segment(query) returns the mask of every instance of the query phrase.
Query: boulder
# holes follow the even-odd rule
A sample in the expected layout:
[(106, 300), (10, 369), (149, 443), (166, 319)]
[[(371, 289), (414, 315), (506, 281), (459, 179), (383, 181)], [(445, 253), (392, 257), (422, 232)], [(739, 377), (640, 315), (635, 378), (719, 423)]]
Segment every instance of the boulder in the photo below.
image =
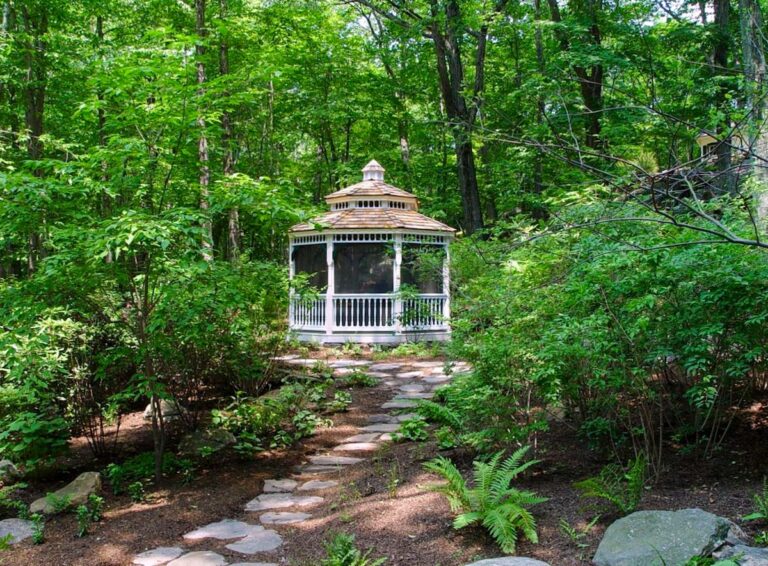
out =
[(0, 460), (0, 482), (7, 483), (13, 480), (20, 478), (21, 474), (15, 465), (9, 459)]
[(229, 446), (234, 445), (237, 441), (234, 435), (229, 431), (222, 429), (213, 429), (211, 430), (201, 430), (195, 431), (184, 436), (181, 441), (179, 447), (179, 453), (183, 455), (194, 456), (208, 455), (219, 451)]
[(89, 496), (98, 492), (101, 490), (101, 479), (98, 472), (86, 472), (81, 474), (69, 484), (53, 493), (51, 498), (48, 496), (38, 499), (31, 504), (30, 509), (31, 513), (53, 514), (57, 512), (54, 501), (66, 501), (69, 508), (78, 506), (87, 502)]
[(13, 518), (0, 521), (0, 540), (10, 535), (9, 544), (15, 544), (33, 536), (34, 532), (34, 525), (32, 521), (14, 518)]
[(740, 538), (744, 535), (732, 521), (695, 508), (675, 511), (638, 511), (618, 520), (608, 527), (599, 545), (593, 561), (596, 566), (670, 566), (684, 564), (692, 557), (707, 557), (726, 541)]
[[(161, 399), (160, 403), (162, 416), (164, 420), (167, 419), (172, 420), (177, 418), (182, 415), (187, 413), (187, 410), (174, 400)], [(154, 408), (150, 402), (145, 409), (143, 414), (144, 420), (152, 420), (154, 413)]]
[(719, 560), (724, 559), (738, 558), (738, 562), (740, 566), (768, 566), (768, 548), (758, 548), (750, 547), (740, 544), (728, 545), (712, 555)]
[(465, 566), (549, 566), (547, 563), (534, 559), (523, 557), (501, 557), (497, 558), (486, 559), (468, 564)]

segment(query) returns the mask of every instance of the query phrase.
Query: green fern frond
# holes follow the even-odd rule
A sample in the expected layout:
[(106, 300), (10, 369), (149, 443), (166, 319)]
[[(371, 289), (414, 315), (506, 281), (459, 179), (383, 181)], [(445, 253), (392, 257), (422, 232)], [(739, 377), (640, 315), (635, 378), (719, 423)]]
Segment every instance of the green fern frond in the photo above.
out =
[(429, 400), (419, 400), (416, 408), (416, 412), (429, 421), (435, 423), (447, 426), (455, 432), (462, 431), (463, 425), (458, 414), (446, 406)]
[(497, 508), (488, 511), (483, 518), (483, 524), (497, 543), (503, 552), (511, 555), (515, 552), (517, 540), (517, 525), (516, 521), (510, 521), (510, 517), (504, 508)]
[(454, 521), (453, 524), (454, 529), (458, 530), (465, 527), (478, 522), (482, 520), (482, 514), (478, 512), (466, 512), (468, 513), (463, 513), (457, 516)]
[(444, 457), (440, 456), (424, 464), (425, 469), (442, 477), (448, 482), (444, 485), (437, 485), (429, 486), (429, 490), (444, 494), (448, 500), (451, 509), (454, 513), (465, 510), (470, 508), (469, 499), (468, 494), (469, 490), (463, 477), (452, 461)]

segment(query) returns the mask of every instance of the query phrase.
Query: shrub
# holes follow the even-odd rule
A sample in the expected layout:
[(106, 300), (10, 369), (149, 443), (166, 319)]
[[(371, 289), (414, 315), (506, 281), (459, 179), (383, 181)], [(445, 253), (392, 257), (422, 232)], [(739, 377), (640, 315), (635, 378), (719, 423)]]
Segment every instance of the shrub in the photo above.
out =
[(398, 431), (393, 434), (393, 439), (398, 442), (405, 441), (414, 441), (418, 442), (427, 440), (429, 436), (427, 429), (427, 422), (420, 418), (413, 418), (401, 422)]
[(602, 469), (599, 475), (575, 483), (574, 487), (580, 491), (583, 497), (600, 499), (606, 501), (618, 510), (622, 515), (626, 515), (636, 510), (642, 498), (645, 487), (646, 477), (646, 462), (642, 454), (629, 463), (625, 469), (616, 464), (609, 464)]
[(441, 476), (446, 480), (446, 484), (432, 486), (430, 490), (443, 494), (448, 501), (452, 512), (457, 514), (453, 524), (456, 530), (478, 523), (485, 527), (504, 552), (511, 554), (515, 552), (519, 530), (532, 543), (538, 542), (535, 519), (528, 508), (548, 500), (530, 491), (520, 490), (510, 485), (513, 480), (530, 467), (537, 464), (537, 459), (521, 463), (530, 447), (522, 447), (502, 462), (504, 452), (498, 452), (486, 462), (475, 460), (473, 483), (471, 488), (454, 464), (446, 458), (439, 457), (425, 464), (425, 469)]
[(0, 518), (4, 518), (9, 516), (13, 516), (21, 518), (26, 518), (29, 513), (28, 506), (18, 499), (14, 498), (15, 493), (26, 488), (28, 484), (22, 483), (19, 483), (0, 487)]
[(364, 554), (355, 546), (355, 542), (354, 535), (343, 533), (338, 533), (329, 540), (324, 545), (326, 552), (326, 558), (321, 561), (321, 566), (380, 566), (386, 562), (385, 558), (375, 559), (370, 558), (372, 551), (370, 550)]
[(346, 387), (373, 387), (378, 384), (378, 380), (364, 372), (356, 370), (351, 373), (342, 377), (339, 381), (339, 385)]
[(742, 520), (749, 521), (768, 521), (768, 478), (763, 478), (762, 492), (753, 494), (753, 499), (754, 507), (753, 512), (743, 517)]

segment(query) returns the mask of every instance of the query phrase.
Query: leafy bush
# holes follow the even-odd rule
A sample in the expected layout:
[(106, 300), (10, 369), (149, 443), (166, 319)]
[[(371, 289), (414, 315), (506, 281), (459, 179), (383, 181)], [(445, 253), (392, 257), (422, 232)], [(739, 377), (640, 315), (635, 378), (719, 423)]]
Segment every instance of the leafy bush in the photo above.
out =
[[(137, 482), (149, 482), (154, 478), (155, 470), (154, 452), (144, 452), (126, 460), (121, 464), (111, 463), (105, 468), (104, 473), (110, 484), (113, 493), (120, 496), (130, 484)], [(163, 455), (162, 468), (162, 474), (168, 476), (178, 473), (186, 474), (193, 464), (190, 460), (180, 458), (173, 454), (168, 453)]]
[(401, 422), (398, 431), (393, 434), (393, 439), (398, 442), (405, 441), (413, 441), (418, 442), (427, 440), (429, 436), (427, 429), (427, 422), (420, 418), (413, 418)]
[(320, 562), (321, 566), (380, 566), (386, 562), (386, 558), (374, 559), (370, 558), (372, 551), (370, 550), (364, 554), (355, 545), (355, 540), (354, 535), (343, 533), (338, 533), (325, 543), (326, 557)]
[(628, 464), (626, 469), (616, 464), (609, 464), (602, 469), (599, 475), (575, 483), (574, 487), (580, 491), (583, 497), (600, 499), (609, 503), (619, 511), (623, 516), (636, 511), (644, 493), (646, 478), (646, 462), (642, 454)]
[(535, 519), (528, 508), (548, 500), (530, 491), (520, 490), (510, 485), (513, 480), (530, 467), (537, 464), (537, 459), (521, 463), (530, 447), (522, 447), (502, 462), (503, 452), (498, 452), (486, 462), (479, 460), (474, 461), (474, 484), (470, 487), (454, 464), (446, 458), (439, 457), (425, 464), (425, 469), (441, 476), (446, 480), (447, 484), (431, 486), (430, 490), (443, 494), (447, 499), (452, 512), (457, 514), (453, 524), (456, 530), (478, 523), (485, 527), (504, 552), (511, 554), (515, 552), (519, 530), (532, 543), (538, 542)]
[(29, 513), (28, 506), (18, 499), (14, 498), (15, 493), (26, 488), (28, 484), (22, 483), (10, 485), (0, 487), (0, 518), (5, 518), (10, 516), (22, 518), (26, 518)]
[(378, 384), (378, 380), (375, 378), (362, 371), (356, 370), (351, 373), (342, 377), (339, 381), (339, 385), (346, 387), (373, 387)]

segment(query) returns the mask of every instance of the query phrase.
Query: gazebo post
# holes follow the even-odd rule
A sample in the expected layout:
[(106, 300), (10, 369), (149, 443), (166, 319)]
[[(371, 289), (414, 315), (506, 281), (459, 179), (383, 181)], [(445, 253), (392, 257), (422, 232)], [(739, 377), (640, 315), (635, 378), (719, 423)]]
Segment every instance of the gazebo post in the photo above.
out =
[(444, 323), (447, 327), (450, 316), (450, 250), (447, 238), (444, 247), (445, 252), (444, 259), (442, 277), (443, 275), (443, 294), (445, 297), (443, 308), (443, 314)]
[(401, 279), (402, 249), (402, 234), (394, 234), (394, 245), (395, 257), (393, 269), (393, 282), (394, 304), (394, 328), (396, 336), (402, 334), (402, 321), (401, 319), (403, 310), (402, 299), (400, 295)]
[(288, 255), (289, 263), (289, 326), (293, 326), (295, 320), (294, 313), (294, 291), (292, 283), (295, 275), (294, 248), (294, 242), (293, 235), (289, 237)]
[(333, 235), (329, 233), (326, 237), (326, 251), (327, 273), (327, 283), (325, 309), (325, 334), (329, 335), (333, 334), (334, 320), (334, 299), (335, 283), (334, 248)]

